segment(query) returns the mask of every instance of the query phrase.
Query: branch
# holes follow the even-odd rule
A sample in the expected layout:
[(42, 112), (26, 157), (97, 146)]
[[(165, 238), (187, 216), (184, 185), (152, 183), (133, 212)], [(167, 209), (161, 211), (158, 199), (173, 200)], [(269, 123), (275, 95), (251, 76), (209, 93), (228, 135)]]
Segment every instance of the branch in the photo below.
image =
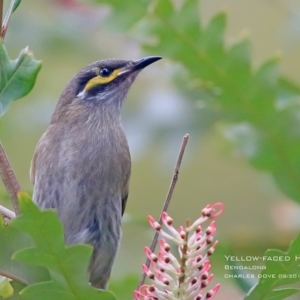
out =
[(1, 142), (0, 145), (0, 175), (5, 186), (12, 203), (16, 214), (17, 216), (19, 213), (18, 200), (18, 196), (17, 194), (21, 189), (17, 180), (10, 164), (3, 148)]
[[(19, 5), (21, 1), (19, 0), (11, 0), (11, 2), (2, 24), (2, 14), (1, 15), (1, 23), (0, 37), (2, 41), (4, 41), (6, 33), (8, 26), (9, 21), (13, 12), (16, 10)], [(0, 0), (0, 13), (2, 8), (2, 12), (3, 14), (3, 0)]]
[[(162, 211), (160, 215), (159, 224), (162, 225), (162, 213), (167, 211), (169, 205), (178, 179), (179, 171), (186, 146), (188, 142), (189, 138), (189, 134), (186, 134), (183, 138), (182, 144), (180, 150), (177, 161), (172, 180), (169, 189), (164, 205)], [(157, 244), (159, 233), (156, 231), (150, 246), (151, 251), (154, 252)], [(146, 275), (143, 271), (141, 278), (141, 279), (137, 288), (137, 291), (144, 284), (146, 276)], [(145, 265), (149, 268), (150, 264), (150, 259), (147, 258)]]
[(0, 0), (0, 34), (2, 31), (2, 25), (3, 11), (3, 1), (5, 0)]
[(20, 277), (16, 276), (13, 274), (9, 273), (4, 270), (0, 270), (0, 276), (2, 276), (8, 278), (21, 284), (27, 286), (31, 284)]

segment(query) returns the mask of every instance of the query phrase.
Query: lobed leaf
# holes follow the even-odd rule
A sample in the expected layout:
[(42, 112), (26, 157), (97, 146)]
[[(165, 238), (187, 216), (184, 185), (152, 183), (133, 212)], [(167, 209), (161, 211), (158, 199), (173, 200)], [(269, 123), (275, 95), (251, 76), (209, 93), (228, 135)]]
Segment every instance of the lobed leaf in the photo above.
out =
[[(64, 245), (63, 227), (59, 220), (55, 211), (51, 210), (41, 211), (31, 200), (25, 193), (19, 193), (19, 206), (22, 213), (9, 224), (10, 231), (21, 240), (16, 239), (18, 243), (16, 247), (12, 250), (5, 250), (10, 253), (17, 249), (12, 258), (19, 263), (20, 271), (25, 273), (24, 277), (28, 276), (27, 271), (23, 266), (28, 264), (30, 268), (43, 267), (49, 272), (48, 276), (33, 282), (27, 282), (27, 286), (19, 292), (20, 299), (59, 299), (63, 300), (72, 299), (101, 299), (114, 300), (115, 298), (113, 294), (107, 291), (98, 290), (92, 287), (88, 281), (87, 269), (92, 252), (92, 247), (84, 244), (69, 246)], [(30, 237), (28, 241), (24, 243), (22, 248), (21, 239), (25, 237)], [(15, 243), (7, 240), (6, 249)]]

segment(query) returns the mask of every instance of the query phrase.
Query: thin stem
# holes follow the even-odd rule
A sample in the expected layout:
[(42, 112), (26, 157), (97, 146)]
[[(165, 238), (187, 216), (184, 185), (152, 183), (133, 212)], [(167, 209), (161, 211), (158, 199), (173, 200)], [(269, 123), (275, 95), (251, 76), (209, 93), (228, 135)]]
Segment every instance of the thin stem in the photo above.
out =
[(12, 168), (6, 155), (1, 143), (0, 144), (0, 175), (5, 186), (12, 203), (16, 214), (17, 215), (19, 214), (18, 199), (17, 193), (21, 190), (20, 186), (16, 178)]
[(21, 283), (23, 285), (24, 285), (28, 286), (30, 283), (24, 280), (23, 279), (23, 278), (16, 276), (3, 270), (1, 270), (0, 273), (1, 276), (11, 279), (14, 281)]
[(0, 206), (0, 214), (1, 214), (5, 217), (11, 220), (12, 218), (13, 220), (16, 216), (16, 214), (12, 211), (8, 209), (1, 205)]
[[(19, 1), (17, 0), (12, 0), (10, 4), (4, 19), (3, 21), (3, 25), (1, 21), (2, 26), (1, 24), (1, 37), (2, 41), (4, 41), (8, 26), (8, 24), (12, 14), (19, 4)], [(0, 0), (0, 5), (1, 7), (1, 2), (3, 2), (3, 0)], [(2, 13), (3, 11), (3, 5), (2, 7)]]
[(2, 31), (2, 26), (3, 12), (3, 1), (5, 0), (0, 0), (0, 34)]
[[(186, 146), (188, 142), (189, 138), (189, 134), (186, 134), (183, 138), (182, 144), (180, 150), (177, 161), (172, 180), (169, 189), (164, 205), (162, 211), (160, 215), (159, 224), (162, 225), (162, 213), (167, 211), (169, 205), (178, 179), (179, 171)], [(151, 251), (154, 252), (157, 244), (159, 233), (156, 231), (150, 246)], [(137, 290), (144, 284), (146, 276), (147, 275), (143, 272), (141, 279), (137, 288)], [(149, 268), (150, 264), (150, 259), (147, 258), (145, 265)]]

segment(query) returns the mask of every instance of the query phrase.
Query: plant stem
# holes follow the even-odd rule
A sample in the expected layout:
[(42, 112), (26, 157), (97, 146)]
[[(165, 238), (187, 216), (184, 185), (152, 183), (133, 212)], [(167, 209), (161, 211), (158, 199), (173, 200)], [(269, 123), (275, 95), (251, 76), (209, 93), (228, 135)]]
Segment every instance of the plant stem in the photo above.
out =
[(3, 11), (3, 1), (5, 0), (0, 0), (0, 33), (2, 37), (1, 31), (2, 33), (2, 25)]
[[(14, 11), (18, 6), (20, 2), (21, 1), (16, 0), (12, 0), (10, 4), (2, 24), (2, 22), (0, 23), (1, 25), (1, 37), (2, 41), (4, 41), (6, 33), (8, 26), (8, 24), (12, 14)], [(2, 1), (2, 13), (3, 11), (3, 0), (0, 0), (0, 7)], [(1, 11), (1, 7), (0, 9)]]
[(5, 186), (12, 203), (16, 214), (17, 215), (19, 214), (18, 199), (17, 193), (21, 190), (20, 186), (16, 178), (12, 168), (6, 155), (1, 143), (0, 144), (0, 175)]
[[(162, 213), (167, 211), (169, 205), (178, 179), (179, 171), (186, 146), (188, 142), (189, 138), (189, 134), (186, 134), (183, 138), (182, 144), (180, 150), (177, 161), (172, 180), (169, 189), (162, 211), (160, 215), (159, 224), (162, 225)], [(156, 231), (150, 246), (151, 251), (154, 252), (157, 244), (159, 233)], [(146, 275), (143, 271), (141, 278), (141, 279), (137, 288), (137, 290), (144, 284), (146, 276)], [(149, 269), (150, 263), (150, 259), (147, 259), (145, 264)]]
[(12, 211), (8, 209), (1, 205), (0, 206), (0, 214), (1, 214), (5, 217), (11, 220), (12, 218), (13, 220), (16, 216), (16, 214)]
[(13, 280), (13, 281), (21, 283), (22, 285), (26, 285), (26, 286), (30, 284), (29, 282), (25, 281), (20, 277), (14, 275), (3, 270), (0, 270), (0, 276), (2, 276)]

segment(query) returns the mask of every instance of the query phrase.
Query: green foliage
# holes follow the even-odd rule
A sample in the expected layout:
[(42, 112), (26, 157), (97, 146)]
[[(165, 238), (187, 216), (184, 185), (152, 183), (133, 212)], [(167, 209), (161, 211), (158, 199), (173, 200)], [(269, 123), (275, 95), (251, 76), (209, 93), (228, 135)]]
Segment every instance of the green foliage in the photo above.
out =
[[(285, 252), (273, 249), (266, 251), (265, 256), (267, 260), (266, 263), (266, 269), (260, 274), (265, 278), (261, 278), (259, 282), (244, 299), (247, 300), (268, 300), (266, 299), (279, 300), (284, 299), (289, 296), (299, 293), (300, 289), (294, 288), (282, 288), (283, 285), (291, 284), (296, 283), (300, 281), (300, 265), (299, 261), (300, 247), (300, 234), (291, 244), (287, 252)], [(282, 258), (282, 260), (278, 262), (278, 258)]]
[(31, 247), (35, 244), (32, 238), (26, 234), (20, 231), (11, 224), (5, 226), (1, 217), (0, 220), (0, 245), (5, 245), (5, 247), (0, 247), (0, 274), (6, 274), (6, 276), (16, 279), (21, 282), (25, 284), (30, 284), (49, 279), (49, 275), (46, 269), (41, 267), (33, 266), (17, 261), (11, 259), (14, 253), (20, 249), (25, 248)]
[[(41, 211), (31, 200), (27, 195), (21, 193), (20, 198), (20, 206), (21, 214), (2, 230), (0, 237), (4, 236), (3, 241), (7, 247), (0, 247), (0, 257), (8, 261), (7, 265), (13, 264), (11, 269), (15, 273), (9, 273), (1, 267), (0, 274), (4, 274), (9, 277), (22, 284), (22, 288), (16, 299), (59, 299), (63, 300), (72, 299), (97, 299), (114, 300), (115, 298), (112, 293), (95, 289), (88, 283), (87, 270), (92, 251), (92, 247), (88, 245), (75, 245), (67, 247), (64, 243), (63, 228), (59, 220), (55, 211), (49, 210)], [(7, 253), (13, 253), (13, 261), (21, 262), (18, 266), (14, 265)], [(36, 267), (40, 268), (41, 272), (36, 272), (32, 275), (31, 268), (35, 269)], [(20, 289), (20, 285), (15, 286)], [(47, 273), (43, 270), (46, 269)]]
[(32, 54), (28, 48), (23, 49), (16, 60), (11, 60), (9, 57), (4, 45), (0, 40), (0, 116), (4, 114), (8, 108), (11, 101), (15, 100), (24, 96), (30, 92), (33, 87), (38, 73), (41, 67), (41, 62), (34, 59)]
[(217, 106), (223, 115), (223, 120), (235, 125), (227, 128), (228, 133), (255, 167), (270, 171), (279, 185), (286, 194), (295, 200), (300, 201), (300, 186), (297, 181), (300, 176), (300, 162), (298, 153), (300, 149), (300, 133), (294, 129), (300, 125), (297, 116), (299, 109), (295, 104), (291, 110), (290, 100), (300, 96), (299, 88), (295, 88), (286, 80), (280, 80), (277, 59), (270, 59), (264, 63), (256, 70), (251, 69), (251, 48), (248, 40), (241, 41), (227, 49), (224, 44), (224, 34), (226, 23), (226, 17), (223, 12), (212, 18), (207, 26), (203, 27), (199, 21), (197, 0), (186, 0), (178, 11), (170, 0), (165, 1), (158, 1), (152, 16), (148, 22), (151, 34), (159, 42), (146, 45), (147, 50), (173, 59), (180, 62), (188, 71), (188, 81), (199, 80), (210, 83), (210, 90), (214, 97), (213, 103), (208, 102), (209, 105)]

